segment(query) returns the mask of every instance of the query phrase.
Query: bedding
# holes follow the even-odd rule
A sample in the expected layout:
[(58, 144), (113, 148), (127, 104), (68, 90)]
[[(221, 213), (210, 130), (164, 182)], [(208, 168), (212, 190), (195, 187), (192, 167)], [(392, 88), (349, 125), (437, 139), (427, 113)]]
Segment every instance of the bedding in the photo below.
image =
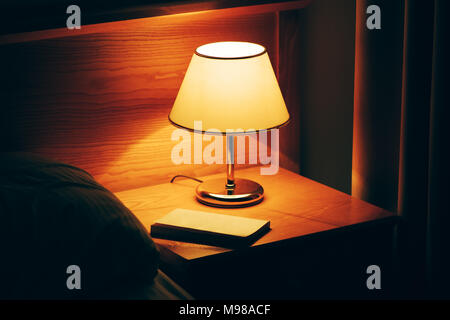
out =
[[(111, 192), (95, 181), (91, 175), (79, 168), (30, 154), (20, 153), (1, 153), (0, 161), (0, 299), (110, 299), (133, 298), (178, 298), (187, 297), (182, 290), (177, 292), (177, 286), (164, 280), (165, 276), (158, 272), (158, 263), (159, 253), (149, 234), (137, 219)], [(81, 289), (69, 289), (66, 282), (74, 273), (68, 267), (73, 265), (79, 267), (79, 276)], [(165, 290), (164, 283), (168, 286)]]

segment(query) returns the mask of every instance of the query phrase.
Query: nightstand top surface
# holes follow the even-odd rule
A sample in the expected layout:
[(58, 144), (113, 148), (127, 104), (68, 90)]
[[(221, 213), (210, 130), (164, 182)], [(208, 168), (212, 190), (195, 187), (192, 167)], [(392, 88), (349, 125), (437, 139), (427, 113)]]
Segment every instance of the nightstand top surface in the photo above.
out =
[[(162, 217), (174, 209), (181, 208), (226, 214), (266, 220), (270, 220), (272, 230), (254, 243), (252, 247), (275, 244), (287, 240), (292, 240), (326, 231), (347, 227), (394, 217), (394, 214), (373, 205), (289, 171), (281, 168), (276, 175), (260, 175), (259, 166), (236, 171), (236, 177), (251, 179), (260, 183), (264, 188), (264, 199), (262, 203), (249, 208), (227, 209), (208, 207), (197, 202), (194, 193), (197, 182), (187, 179), (180, 178), (174, 182), (118, 192), (116, 196), (135, 214), (148, 231), (153, 221)], [(155, 243), (184, 260), (194, 260), (231, 251), (229, 249), (197, 244), (158, 239), (154, 239)], [(216, 174), (207, 177), (214, 178), (223, 176), (225, 183), (225, 174)]]

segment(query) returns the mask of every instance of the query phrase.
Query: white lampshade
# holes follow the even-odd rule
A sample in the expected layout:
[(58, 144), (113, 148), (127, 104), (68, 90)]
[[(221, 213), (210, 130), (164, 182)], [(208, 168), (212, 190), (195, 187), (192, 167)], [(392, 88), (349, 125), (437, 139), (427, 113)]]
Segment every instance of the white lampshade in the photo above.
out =
[(168, 119), (176, 125), (194, 131), (194, 121), (202, 121), (202, 131), (226, 133), (228, 129), (237, 132), (245, 132), (276, 128), (286, 123), (290, 118), (266, 50), (262, 45), (245, 42), (215, 42), (198, 47), (192, 58)]

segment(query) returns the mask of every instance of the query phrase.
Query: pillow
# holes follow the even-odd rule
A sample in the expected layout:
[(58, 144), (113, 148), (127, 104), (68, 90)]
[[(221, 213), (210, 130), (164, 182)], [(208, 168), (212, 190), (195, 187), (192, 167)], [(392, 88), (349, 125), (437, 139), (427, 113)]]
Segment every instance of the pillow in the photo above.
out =
[[(159, 252), (146, 230), (132, 213), (109, 191), (93, 179), (91, 175), (81, 169), (30, 154), (4, 153), (0, 155), (0, 247), (0, 299), (58, 299), (77, 298), (114, 299), (126, 295), (127, 290), (134, 290), (141, 286), (147, 286), (152, 282), (158, 267)], [(73, 270), (67, 270), (72, 265), (79, 267), (81, 289), (68, 290), (67, 281), (74, 283)]]

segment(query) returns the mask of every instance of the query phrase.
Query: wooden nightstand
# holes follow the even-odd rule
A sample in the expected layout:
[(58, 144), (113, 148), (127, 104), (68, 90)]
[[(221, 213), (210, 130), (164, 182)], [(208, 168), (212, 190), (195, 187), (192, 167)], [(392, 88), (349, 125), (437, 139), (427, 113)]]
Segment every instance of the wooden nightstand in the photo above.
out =
[[(337, 298), (386, 297), (392, 295), (392, 275), (393, 231), (396, 221), (396, 215), (370, 204), (281, 168), (275, 176), (261, 176), (258, 167), (238, 170), (236, 176), (254, 180), (262, 184), (265, 190), (264, 202), (252, 207), (236, 209), (222, 209), (205, 206), (195, 201), (194, 190), (197, 183), (191, 180), (180, 179), (175, 182), (119, 192), (115, 195), (133, 212), (148, 230), (152, 222), (176, 208), (183, 208), (270, 220), (272, 230), (248, 248), (235, 250), (196, 244), (154, 239), (161, 251), (161, 269), (198, 298)], [(373, 264), (380, 266), (382, 274), (382, 290), (368, 290), (366, 286), (367, 275), (366, 268)], [(219, 177), (225, 175), (219, 174), (209, 177)]]

